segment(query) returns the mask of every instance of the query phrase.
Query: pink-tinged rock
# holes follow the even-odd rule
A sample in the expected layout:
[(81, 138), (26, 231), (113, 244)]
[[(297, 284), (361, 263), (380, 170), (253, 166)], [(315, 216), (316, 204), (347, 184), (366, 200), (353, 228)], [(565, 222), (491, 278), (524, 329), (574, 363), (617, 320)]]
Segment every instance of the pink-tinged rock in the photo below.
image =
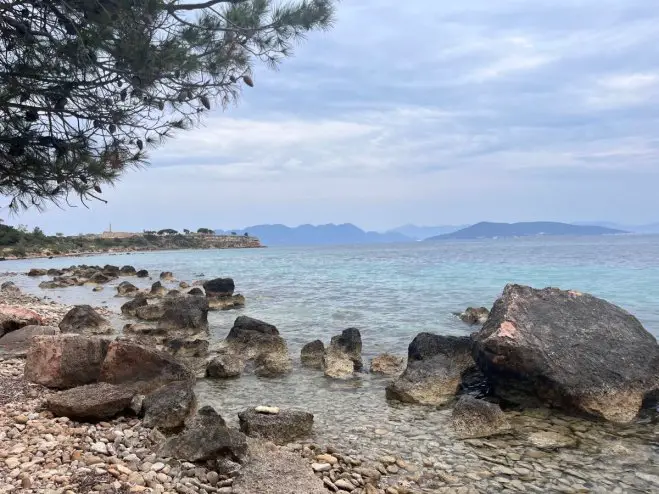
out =
[(44, 322), (42, 317), (36, 312), (26, 308), (2, 305), (0, 305), (0, 337), (2, 335), (29, 325), (42, 325)]
[(28, 352), (25, 367), (25, 376), (26, 380), (52, 388), (65, 389), (92, 383), (97, 381), (101, 371), (101, 366), (107, 353), (111, 341), (106, 339), (69, 334), (60, 335), (34, 336)]
[(99, 381), (115, 384), (122, 384), (133, 383), (142, 385), (141, 392), (148, 392), (168, 383), (176, 381), (194, 381), (194, 374), (172, 356), (167, 353), (126, 341), (119, 340), (111, 342), (100, 373)]

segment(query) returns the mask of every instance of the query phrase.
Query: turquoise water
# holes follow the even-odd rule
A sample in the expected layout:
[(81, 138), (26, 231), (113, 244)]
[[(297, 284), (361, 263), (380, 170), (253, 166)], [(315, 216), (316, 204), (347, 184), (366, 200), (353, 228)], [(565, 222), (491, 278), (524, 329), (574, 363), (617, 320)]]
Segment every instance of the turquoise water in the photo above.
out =
[[(587, 238), (540, 238), (439, 243), (424, 243), (333, 247), (308, 247), (231, 250), (153, 252), (74, 258), (41, 259), (3, 262), (1, 271), (25, 272), (31, 267), (61, 267), (79, 263), (133, 265), (138, 269), (147, 268), (155, 279), (161, 270), (171, 270), (177, 279), (192, 282), (202, 273), (207, 277), (227, 276), (235, 278), (237, 290), (247, 297), (247, 306), (242, 312), (275, 324), (294, 349), (315, 338), (327, 339), (346, 327), (353, 326), (361, 329), (366, 355), (385, 351), (404, 352), (410, 340), (421, 331), (466, 335), (471, 329), (451, 314), (470, 305), (491, 305), (506, 283), (515, 282), (540, 287), (551, 286), (588, 292), (616, 303), (636, 315), (650, 332), (659, 336), (659, 236), (616, 236)], [(40, 291), (36, 287), (38, 281), (17, 276), (18, 283), (34, 292), (47, 295), (67, 303), (99, 303), (99, 296), (111, 307), (118, 307), (124, 300), (110, 296), (115, 290), (109, 286), (100, 296), (87, 287)], [(237, 313), (233, 311), (212, 314), (211, 323), (215, 337), (224, 337)], [(144, 280), (144, 287), (154, 280)]]

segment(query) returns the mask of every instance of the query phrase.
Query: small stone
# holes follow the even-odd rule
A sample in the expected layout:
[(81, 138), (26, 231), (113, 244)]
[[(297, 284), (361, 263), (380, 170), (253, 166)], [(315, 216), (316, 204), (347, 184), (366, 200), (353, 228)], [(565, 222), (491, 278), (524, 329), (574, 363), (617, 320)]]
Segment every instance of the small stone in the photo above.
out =
[(393, 456), (383, 456), (380, 458), (380, 462), (386, 465), (388, 465), (396, 463), (396, 458)]
[(21, 483), (22, 488), (26, 489), (30, 489), (32, 486), (32, 482), (29, 476), (28, 477), (27, 475), (22, 478)]
[(515, 475), (515, 471), (507, 467), (500, 465), (496, 465), (491, 469), (493, 473), (513, 476)]
[(9, 469), (13, 469), (17, 467), (21, 464), (21, 462), (18, 458), (14, 457), (10, 457), (5, 460), (5, 463)]
[(28, 421), (29, 420), (27, 416), (25, 415), (19, 415), (14, 418), (15, 422), (19, 424), (26, 424)]
[(331, 464), (327, 463), (312, 463), (311, 468), (316, 472), (322, 472), (331, 470)]
[(335, 486), (340, 489), (349, 492), (356, 488), (355, 487), (351, 482), (346, 479), (339, 479), (334, 482)]
[(157, 472), (158, 472), (164, 468), (165, 466), (165, 464), (161, 462), (156, 462), (151, 466), (151, 470)]
[(100, 442), (96, 442), (90, 447), (91, 451), (95, 452), (95, 453), (107, 455), (108, 453), (107, 445), (104, 443)]
[(329, 463), (330, 465), (334, 465), (338, 463), (338, 459), (335, 457), (329, 454), (321, 454), (316, 456), (316, 460), (321, 463)]
[(217, 472), (213, 471), (209, 471), (206, 475), (206, 479), (208, 483), (212, 486), (214, 486), (218, 483), (219, 479), (219, 475)]
[(391, 474), (397, 474), (399, 470), (399, 468), (397, 465), (393, 464), (392, 464), (388, 466), (387, 467), (387, 472)]

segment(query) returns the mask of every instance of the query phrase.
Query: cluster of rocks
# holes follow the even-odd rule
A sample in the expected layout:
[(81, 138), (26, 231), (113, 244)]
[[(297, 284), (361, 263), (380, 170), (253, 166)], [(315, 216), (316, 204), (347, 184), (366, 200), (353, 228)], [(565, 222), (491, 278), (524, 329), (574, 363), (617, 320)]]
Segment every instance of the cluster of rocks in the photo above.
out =
[[(415, 337), (408, 349), (408, 364), (402, 375), (388, 386), (386, 391), (388, 399), (427, 405), (443, 405), (451, 402), (474, 381), (481, 381), (489, 387), (493, 395), (503, 402), (527, 407), (540, 405), (560, 408), (616, 422), (629, 422), (636, 417), (643, 403), (655, 400), (659, 386), (659, 346), (654, 336), (647, 332), (636, 318), (617, 306), (587, 294), (550, 288), (540, 290), (518, 285), (508, 285), (494, 305), (481, 330), (465, 338), (422, 333)], [(482, 414), (472, 420), (479, 421), (489, 414), (498, 415), (483, 404), (477, 409), (473, 403), (467, 408), (462, 408), (460, 413)]]
[(40, 288), (48, 289), (55, 288), (63, 288), (73, 286), (81, 286), (87, 283), (102, 285), (117, 279), (122, 276), (136, 276), (140, 278), (145, 278), (149, 276), (148, 270), (136, 270), (133, 266), (127, 265), (122, 267), (111, 265), (100, 266), (96, 265), (74, 265), (67, 268), (57, 269), (53, 268), (49, 269), (45, 269), (33, 268), (28, 271), (27, 276), (33, 277), (52, 276), (51, 280), (42, 281), (39, 285)]

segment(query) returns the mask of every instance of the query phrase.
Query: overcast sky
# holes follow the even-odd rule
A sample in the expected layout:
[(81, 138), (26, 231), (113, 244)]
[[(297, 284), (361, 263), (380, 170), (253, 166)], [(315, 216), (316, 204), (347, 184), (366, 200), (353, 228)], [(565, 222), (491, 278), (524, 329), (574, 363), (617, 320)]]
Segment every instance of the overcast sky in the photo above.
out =
[(111, 221), (114, 230), (177, 228), (235, 228), (261, 223), (307, 224), (351, 222), (363, 228), (381, 230), (407, 223), (426, 225), (471, 223), (483, 220), (500, 221), (551, 220), (565, 221), (608, 220), (630, 223), (659, 221), (659, 13), (656, 0), (464, 0), (457, 2), (430, 0), (344, 0), (339, 6), (336, 27), (328, 33), (314, 33), (276, 73), (258, 66), (253, 89), (246, 88), (240, 107), (214, 112), (203, 128), (179, 136), (154, 153), (151, 168), (126, 175), (116, 188), (103, 194), (110, 203), (42, 213), (28, 212), (7, 221), (68, 233), (102, 231)]

